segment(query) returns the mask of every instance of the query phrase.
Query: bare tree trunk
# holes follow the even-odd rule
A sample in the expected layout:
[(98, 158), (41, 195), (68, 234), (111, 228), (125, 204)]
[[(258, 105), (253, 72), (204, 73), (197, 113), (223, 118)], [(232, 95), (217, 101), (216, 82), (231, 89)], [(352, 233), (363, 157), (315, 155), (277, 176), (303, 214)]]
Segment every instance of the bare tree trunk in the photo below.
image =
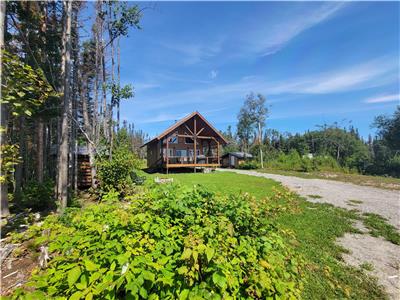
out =
[[(1, 83), (3, 82), (2, 65), (2, 57), (4, 49), (5, 22), (6, 5), (6, 1), (0, 1), (0, 77)], [(7, 130), (8, 120), (7, 104), (1, 104), (0, 125), (2, 130), (0, 132), (0, 147), (4, 147), (7, 142)], [(5, 217), (5, 216), (9, 215), (8, 198), (8, 189), (7, 182), (0, 182), (0, 192), (1, 202), (0, 200), (1, 208), (1, 217)], [(2, 96), (2, 84), (0, 84), (0, 100)], [(0, 165), (0, 176), (4, 176), (3, 171)]]
[(59, 202), (59, 211), (63, 212), (67, 205), (68, 195), (68, 153), (69, 135), (68, 116), (70, 96), (70, 67), (71, 61), (70, 57), (71, 47), (71, 34), (72, 12), (72, 2), (68, 1), (64, 1), (64, 17), (63, 50), (63, 69), (62, 76), (64, 80), (63, 97), (63, 103), (61, 127), (61, 135), (59, 147), (59, 158), (57, 170), (58, 171), (57, 194), (57, 198)]
[(111, 43), (111, 78), (113, 89), (112, 87), (111, 96), (111, 104), (109, 108), (109, 114), (110, 130), (109, 134), (110, 138), (109, 137), (110, 142), (109, 157), (110, 161), (112, 158), (112, 153), (113, 143), (114, 133), (113, 112), (113, 108), (115, 104), (115, 96), (114, 92), (115, 82), (115, 78), (114, 71), (115, 67), (114, 50), (114, 44), (112, 35), (111, 24), (113, 20), (112, 8), (112, 4), (113, 3), (109, 2), (109, 12), (108, 17), (109, 15), (108, 22), (109, 36)]
[(108, 129), (107, 120), (108, 120), (107, 115), (107, 108), (106, 89), (106, 78), (105, 59), (104, 50), (103, 48), (101, 56), (102, 64), (102, 86), (103, 106), (103, 117), (102, 115), (103, 121), (103, 134), (107, 141), (109, 141)]
[[(78, 71), (79, 65), (79, 44), (78, 21), (78, 12), (79, 8), (76, 4), (73, 9), (73, 19), (72, 23), (73, 31), (72, 49), (73, 63), (73, 87), (72, 92), (73, 92), (71, 104), (71, 114), (76, 121), (78, 118), (78, 104), (79, 86), (78, 81), (80, 80)], [(75, 122), (71, 122), (71, 127), (70, 160), (72, 162), (71, 167), (71, 179), (70, 179), (72, 190), (77, 191), (78, 184), (77, 179), (78, 175), (77, 174), (78, 166), (77, 162), (78, 156), (77, 129), (77, 125)]]
[(101, 4), (98, 0), (96, 3), (96, 21), (94, 30), (95, 44), (95, 50), (96, 48), (95, 57), (95, 67), (94, 90), (94, 101), (92, 135), (95, 143), (98, 144), (99, 140), (99, 127), (98, 123), (99, 115), (98, 109), (99, 99), (98, 95), (99, 85), (99, 64), (100, 50), (100, 46), (101, 46), (99, 33), (100, 31), (99, 27), (101, 26), (101, 22), (99, 14), (100, 7)]
[(44, 138), (43, 134), (44, 128), (44, 124), (42, 118), (41, 119), (40, 117), (36, 123), (36, 153), (36, 176), (38, 183), (43, 183), (44, 163), (43, 157), (44, 151)]
[[(15, 171), (15, 188), (14, 197), (15, 205), (19, 205), (21, 198), (21, 193), (23, 169), (23, 163), (20, 163), (16, 166)], [(18, 121), (19, 123), (19, 154), (20, 157), (24, 157), (25, 149), (25, 132), (24, 117), (20, 116)]]
[[(117, 43), (117, 74), (118, 86), (120, 87), (120, 50), (120, 39), (118, 36)], [(117, 104), (117, 131), (119, 131), (120, 127), (120, 99), (119, 97)]]
[[(85, 130), (89, 137), (91, 136), (92, 130), (89, 117), (89, 112), (88, 105), (89, 107), (88, 98), (89, 96), (86, 89), (87, 82), (87, 78), (86, 78), (82, 81), (81, 94), (82, 108), (82, 112), (84, 123)], [(95, 157), (95, 148), (91, 141), (87, 141), (89, 156), (89, 161), (91, 172), (91, 186), (96, 189), (96, 182), (95, 177), (96, 179)]]

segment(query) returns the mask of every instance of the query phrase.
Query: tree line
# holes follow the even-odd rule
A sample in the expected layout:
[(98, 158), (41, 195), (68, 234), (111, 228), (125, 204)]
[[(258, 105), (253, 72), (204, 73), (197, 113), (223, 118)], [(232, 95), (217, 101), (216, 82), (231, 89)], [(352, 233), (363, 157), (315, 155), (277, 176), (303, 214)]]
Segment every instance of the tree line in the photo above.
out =
[[(255, 156), (261, 167), (266, 163), (271, 162), (278, 159), (279, 155), (281, 160), (288, 160), (293, 159), (294, 155), (300, 159), (304, 157), (311, 158), (317, 156), (324, 157), (327, 163), (332, 163), (333, 158), (336, 167), (365, 174), (400, 176), (400, 105), (391, 116), (381, 115), (376, 117), (370, 128), (376, 128), (376, 136), (369, 135), (367, 140), (361, 137), (357, 129), (351, 123), (346, 126), (341, 126), (337, 123), (320, 125), (314, 130), (308, 130), (302, 134), (298, 133), (294, 134), (281, 132), (267, 127), (266, 123), (269, 111), (266, 105), (266, 98), (261, 94), (250, 93), (246, 98), (237, 116), (238, 120), (235, 133), (230, 125), (223, 133), (229, 142), (225, 148), (224, 152), (239, 151), (248, 152)], [(299, 166), (299, 170), (308, 170), (303, 161)], [(291, 154), (291, 157), (281, 156)]]
[[(102, 149), (102, 155), (112, 159), (112, 150), (117, 132), (123, 130), (129, 134), (132, 147), (137, 147), (146, 137), (143, 132), (134, 130), (133, 125), (121, 124), (120, 115), (120, 104), (122, 100), (134, 98), (133, 85), (121, 85), (120, 40), (128, 36), (131, 29), (140, 30), (140, 22), (144, 9), (134, 4), (126, 2), (98, 0), (94, 2), (66, 1), (0, 1), (0, 8), (1, 88), (1, 207), (2, 217), (9, 214), (9, 195), (13, 195), (13, 207), (21, 206), (21, 199), (25, 188), (33, 181), (43, 185), (48, 179), (52, 182), (57, 200), (58, 210), (63, 212), (74, 190), (77, 189), (78, 172), (77, 163), (79, 146), (87, 145), (89, 157), (92, 186), (96, 186), (96, 167), (95, 160), (98, 153), (98, 149)], [(94, 12), (93, 17), (89, 19), (82, 13), (88, 5), (92, 5)]]

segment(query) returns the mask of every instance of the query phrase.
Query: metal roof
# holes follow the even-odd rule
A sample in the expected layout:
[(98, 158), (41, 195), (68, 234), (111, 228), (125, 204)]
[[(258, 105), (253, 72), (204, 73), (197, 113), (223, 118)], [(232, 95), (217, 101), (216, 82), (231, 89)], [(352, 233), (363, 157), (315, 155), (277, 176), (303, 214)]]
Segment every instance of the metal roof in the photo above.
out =
[(221, 157), (224, 157), (230, 155), (234, 156), (238, 158), (253, 158), (252, 154), (244, 152), (230, 152), (225, 154)]

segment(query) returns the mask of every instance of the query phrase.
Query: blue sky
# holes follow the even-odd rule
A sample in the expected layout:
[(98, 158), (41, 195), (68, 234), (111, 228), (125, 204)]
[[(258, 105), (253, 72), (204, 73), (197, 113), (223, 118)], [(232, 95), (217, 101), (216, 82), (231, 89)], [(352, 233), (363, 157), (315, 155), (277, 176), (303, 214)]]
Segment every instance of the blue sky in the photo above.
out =
[(152, 3), (140, 2), (140, 6), (152, 6), (143, 13), (142, 30), (132, 30), (128, 38), (121, 41), (121, 83), (132, 83), (135, 88), (135, 98), (121, 103), (121, 117), (153, 136), (185, 115), (198, 110), (219, 129), (225, 130), (228, 125), (236, 126), (238, 112), (247, 94), (252, 91), (266, 96), (270, 112), (266, 127), (294, 133), (313, 128), (318, 124), (337, 122), (346, 126), (351, 121), (364, 137), (373, 130), (369, 126), (377, 114), (392, 114), (399, 102), (399, 2), (384, 3), (364, 2), (246, 2), (162, 2)]

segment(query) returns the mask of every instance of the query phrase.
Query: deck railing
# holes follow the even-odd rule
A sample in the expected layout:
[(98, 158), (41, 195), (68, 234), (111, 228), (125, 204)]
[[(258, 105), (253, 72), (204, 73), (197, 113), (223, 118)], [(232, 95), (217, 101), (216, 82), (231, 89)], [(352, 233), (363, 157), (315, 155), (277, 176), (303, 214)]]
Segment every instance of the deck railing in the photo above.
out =
[(201, 156), (196, 158), (196, 162), (194, 161), (194, 157), (192, 156), (169, 156), (168, 158), (164, 157), (164, 163), (167, 164), (219, 164), (218, 156)]

